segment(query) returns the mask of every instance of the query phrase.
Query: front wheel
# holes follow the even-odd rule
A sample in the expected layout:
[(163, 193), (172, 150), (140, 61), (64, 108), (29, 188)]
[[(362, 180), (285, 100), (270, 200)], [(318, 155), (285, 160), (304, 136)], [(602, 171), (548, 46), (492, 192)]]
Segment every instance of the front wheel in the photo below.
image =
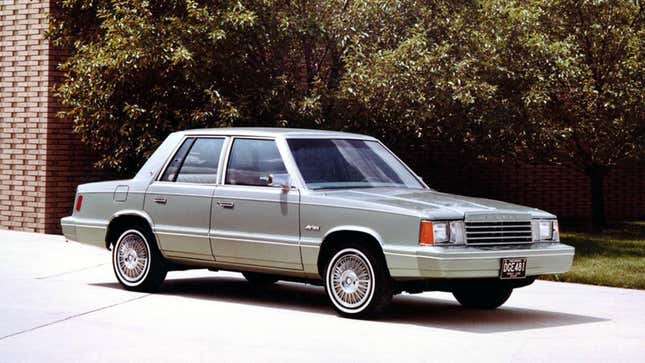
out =
[(479, 283), (475, 283), (469, 284), (465, 284), (454, 289), (453, 294), (454, 296), (461, 305), (467, 308), (478, 309), (495, 309), (504, 304), (511, 295), (513, 288), (499, 283), (487, 283), (483, 282)]
[(156, 245), (151, 245), (154, 241), (153, 236), (144, 228), (134, 227), (123, 232), (118, 239), (114, 246), (112, 253), (113, 268), (116, 276), (119, 282), (125, 289), (134, 291), (147, 292), (153, 292), (159, 289), (165, 278), (167, 273), (167, 269), (162, 256), (156, 248)]
[(367, 318), (376, 317), (388, 307), (393, 295), (391, 279), (382, 258), (370, 250), (359, 245), (337, 249), (333, 254), (326, 267), (325, 278), (325, 288), (329, 298), (337, 312), (344, 317)]

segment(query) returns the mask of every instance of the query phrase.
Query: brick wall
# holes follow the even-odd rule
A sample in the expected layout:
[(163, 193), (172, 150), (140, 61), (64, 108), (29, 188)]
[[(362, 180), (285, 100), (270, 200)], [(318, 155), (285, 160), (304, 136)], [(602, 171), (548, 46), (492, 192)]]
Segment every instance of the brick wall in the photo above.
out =
[[(440, 153), (417, 160), (417, 168), (433, 188), (446, 192), (501, 200), (534, 207), (551, 212), (564, 219), (581, 222), (589, 222), (591, 214), (591, 199), (589, 179), (584, 173), (571, 169), (546, 165), (503, 165), (487, 162), (472, 162), (455, 158), (453, 154)], [(612, 169), (604, 181), (605, 205), (607, 217), (614, 220), (645, 218), (645, 166), (636, 164), (627, 164)]]
[(0, 9), (0, 160), (0, 225), (4, 228), (44, 232), (45, 228), (42, 222), (45, 216), (46, 162), (46, 145), (48, 110), (48, 89), (47, 85), (49, 50), (48, 44), (43, 37), (43, 32), (47, 27), (48, 2), (17, 0), (3, 0)]
[(55, 68), (65, 54), (53, 48), (44, 35), (48, 26), (49, 0), (2, 0), (0, 7), (0, 210), (0, 228), (51, 233), (60, 232), (59, 218), (70, 213), (76, 184), (96, 179), (99, 175), (91, 166), (91, 159), (72, 132), (71, 122), (58, 120), (55, 115), (59, 108), (51, 93), (51, 87), (61, 75)]

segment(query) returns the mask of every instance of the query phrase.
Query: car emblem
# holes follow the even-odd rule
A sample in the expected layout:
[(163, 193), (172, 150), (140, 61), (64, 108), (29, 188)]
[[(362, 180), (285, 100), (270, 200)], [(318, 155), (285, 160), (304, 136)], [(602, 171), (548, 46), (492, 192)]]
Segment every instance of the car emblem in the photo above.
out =
[(318, 231), (320, 230), (320, 226), (314, 225), (306, 225), (305, 228), (305, 230), (312, 231)]

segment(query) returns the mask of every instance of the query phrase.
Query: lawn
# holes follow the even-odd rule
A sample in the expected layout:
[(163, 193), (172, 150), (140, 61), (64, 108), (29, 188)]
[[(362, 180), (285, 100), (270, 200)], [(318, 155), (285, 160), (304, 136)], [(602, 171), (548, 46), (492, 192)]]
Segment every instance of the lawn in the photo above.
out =
[(542, 278), (549, 280), (573, 282), (598, 285), (638, 289), (645, 289), (645, 235), (640, 227), (635, 229), (634, 225), (623, 228), (607, 230), (601, 233), (569, 232), (562, 232), (561, 241), (576, 248), (576, 253), (572, 268), (568, 273), (555, 275), (547, 275)]

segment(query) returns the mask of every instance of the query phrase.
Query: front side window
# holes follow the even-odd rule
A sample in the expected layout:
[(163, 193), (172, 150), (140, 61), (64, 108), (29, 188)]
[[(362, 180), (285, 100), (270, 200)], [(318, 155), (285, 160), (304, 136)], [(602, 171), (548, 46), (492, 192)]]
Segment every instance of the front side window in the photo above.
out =
[(198, 138), (192, 146), (181, 166), (176, 181), (179, 182), (205, 184), (216, 184), (219, 161), (224, 139), (220, 138)]
[(274, 140), (254, 139), (243, 139), (235, 139), (231, 149), (225, 181), (226, 184), (239, 185), (262, 186), (267, 186), (270, 174), (287, 174), (286, 170), (276, 144)]
[(375, 141), (365, 140), (339, 139), (288, 139), (288, 144), (302, 176), (308, 188), (315, 189), (371, 188), (378, 187), (399, 187), (420, 189), (424, 187), (416, 177), (392, 154), (379, 143)]

